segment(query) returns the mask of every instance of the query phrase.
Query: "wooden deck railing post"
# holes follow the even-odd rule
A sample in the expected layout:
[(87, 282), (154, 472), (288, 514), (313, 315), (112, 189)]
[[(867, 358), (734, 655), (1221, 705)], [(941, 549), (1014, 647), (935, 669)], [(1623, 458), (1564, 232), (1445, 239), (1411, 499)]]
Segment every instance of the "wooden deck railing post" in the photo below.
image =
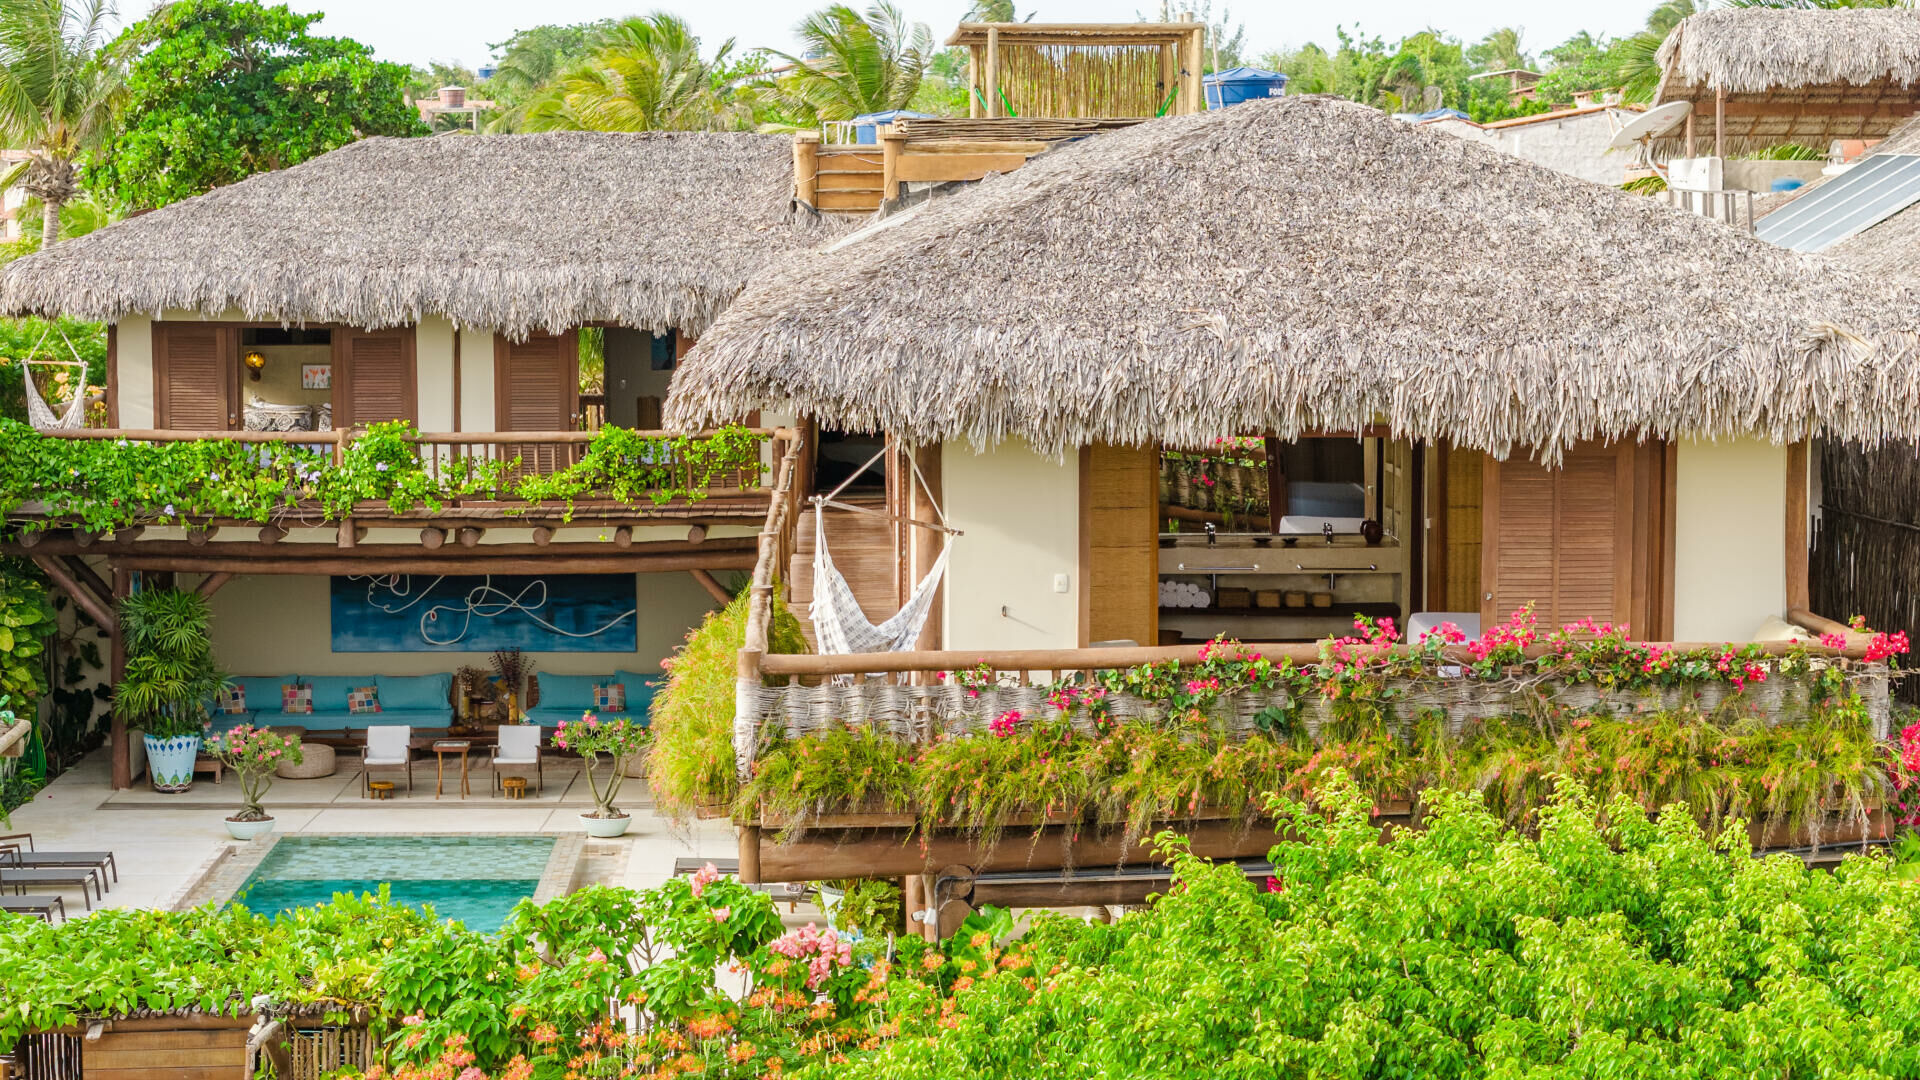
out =
[(817, 132), (803, 132), (795, 135), (793, 149), (795, 181), (794, 187), (795, 199), (811, 208), (818, 205), (818, 162), (821, 137)]

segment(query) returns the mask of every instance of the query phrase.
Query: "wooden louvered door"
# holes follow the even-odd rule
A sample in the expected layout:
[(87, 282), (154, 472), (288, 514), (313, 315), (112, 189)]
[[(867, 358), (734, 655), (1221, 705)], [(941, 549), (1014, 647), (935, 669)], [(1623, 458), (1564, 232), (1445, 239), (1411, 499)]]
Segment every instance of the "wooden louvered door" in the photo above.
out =
[(345, 428), (399, 420), (417, 423), (417, 388), (414, 333), (411, 327), (378, 331), (364, 331), (338, 328), (333, 331), (335, 427)]
[(1159, 547), (1157, 534), (1159, 449), (1092, 445), (1081, 452), (1081, 575), (1085, 601), (1081, 643), (1128, 640), (1143, 646), (1157, 645)]
[(1486, 457), (1483, 476), (1482, 623), (1493, 626), (1530, 602), (1543, 632), (1586, 617), (1647, 628), (1647, 588), (1635, 589), (1635, 569), (1646, 553), (1636, 550), (1636, 520), (1646, 502), (1636, 490), (1636, 447), (1630, 445), (1580, 446), (1567, 451), (1559, 468), (1548, 469), (1517, 451), (1504, 462)]
[[(578, 343), (575, 331), (557, 335), (533, 335), (519, 343), (496, 335), (495, 358), (496, 427), (498, 431), (559, 432), (576, 428), (579, 390)], [(550, 472), (569, 465), (575, 447), (549, 442), (532, 442), (502, 448), (503, 457), (519, 456), (524, 472)]]
[(238, 334), (236, 328), (210, 324), (155, 322), (154, 327), (155, 425), (162, 429), (204, 431), (234, 430), (240, 428), (237, 348)]

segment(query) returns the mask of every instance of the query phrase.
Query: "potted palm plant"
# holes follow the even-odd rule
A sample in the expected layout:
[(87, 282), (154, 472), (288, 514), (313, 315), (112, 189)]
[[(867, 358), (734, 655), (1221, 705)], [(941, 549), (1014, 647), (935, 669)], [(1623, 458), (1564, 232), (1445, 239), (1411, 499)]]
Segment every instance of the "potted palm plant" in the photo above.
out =
[(226, 828), (235, 839), (246, 840), (272, 830), (275, 819), (265, 812), (262, 801), (280, 765), (301, 765), (303, 756), (298, 739), (279, 734), (269, 729), (244, 724), (208, 739), (207, 751), (238, 774), (243, 796), (243, 806), (239, 812), (225, 819)]
[[(578, 722), (561, 721), (554, 734), (555, 747), (579, 753), (594, 797), (595, 811), (581, 815), (583, 826), (591, 837), (614, 837), (625, 834), (632, 817), (617, 807), (616, 802), (630, 760), (644, 753), (650, 740), (648, 729), (632, 719), (623, 716), (604, 721), (588, 710)], [(611, 767), (603, 785), (598, 774), (602, 758), (607, 759)]]
[(204, 596), (170, 589), (146, 589), (126, 597), (120, 604), (120, 621), (127, 652), (124, 678), (114, 689), (114, 706), (131, 726), (143, 730), (150, 779), (156, 791), (183, 792), (191, 788), (194, 766), (207, 723), (207, 705), (226, 683), (215, 666), (208, 634), (209, 610)]

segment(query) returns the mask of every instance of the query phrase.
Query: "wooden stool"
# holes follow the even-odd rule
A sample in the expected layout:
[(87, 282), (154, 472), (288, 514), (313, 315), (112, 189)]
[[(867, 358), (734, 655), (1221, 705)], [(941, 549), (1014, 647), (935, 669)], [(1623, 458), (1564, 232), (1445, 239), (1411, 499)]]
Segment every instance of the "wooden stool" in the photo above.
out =
[(372, 780), (368, 785), (371, 797), (375, 799), (390, 799), (394, 786), (394, 782), (383, 780)]
[(527, 778), (516, 776), (508, 776), (501, 779), (501, 783), (504, 795), (507, 799), (524, 799), (527, 787)]

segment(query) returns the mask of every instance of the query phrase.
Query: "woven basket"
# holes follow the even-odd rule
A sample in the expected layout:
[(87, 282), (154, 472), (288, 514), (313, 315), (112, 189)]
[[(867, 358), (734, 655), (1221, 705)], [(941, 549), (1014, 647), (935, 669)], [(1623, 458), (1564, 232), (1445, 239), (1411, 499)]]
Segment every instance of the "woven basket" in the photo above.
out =
[(276, 768), (276, 776), (285, 779), (310, 779), (331, 776), (336, 772), (336, 754), (333, 748), (324, 744), (312, 743), (302, 743), (300, 748), (303, 758), (301, 764), (284, 763)]

